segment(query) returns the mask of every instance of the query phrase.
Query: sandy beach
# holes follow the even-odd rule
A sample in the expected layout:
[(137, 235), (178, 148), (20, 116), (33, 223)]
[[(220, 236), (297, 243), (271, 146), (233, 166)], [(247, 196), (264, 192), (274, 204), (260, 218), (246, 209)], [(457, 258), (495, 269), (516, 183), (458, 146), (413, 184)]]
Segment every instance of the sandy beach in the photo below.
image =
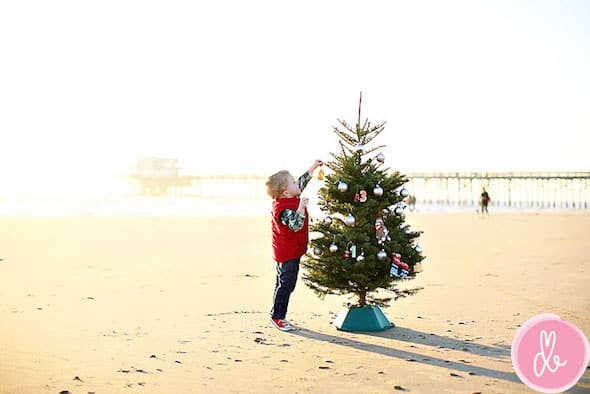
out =
[[(288, 317), (302, 329), (291, 333), (279, 332), (268, 323), (274, 281), (274, 263), (271, 259), (269, 217), (54, 218), (0, 218), (0, 393), (17, 393), (241, 393), (394, 393), (532, 393), (515, 375), (510, 358), (510, 346), (517, 327), (534, 315), (545, 312), (557, 314), (590, 335), (590, 260), (589, 255), (590, 213), (493, 213), (485, 219), (473, 213), (409, 214), (407, 221), (414, 229), (423, 230), (424, 272), (408, 285), (425, 286), (421, 292), (382, 309), (397, 327), (377, 333), (353, 333), (338, 331), (329, 323), (341, 309), (346, 297), (317, 298), (300, 280), (292, 297)], [(590, 368), (570, 393), (590, 393)]]

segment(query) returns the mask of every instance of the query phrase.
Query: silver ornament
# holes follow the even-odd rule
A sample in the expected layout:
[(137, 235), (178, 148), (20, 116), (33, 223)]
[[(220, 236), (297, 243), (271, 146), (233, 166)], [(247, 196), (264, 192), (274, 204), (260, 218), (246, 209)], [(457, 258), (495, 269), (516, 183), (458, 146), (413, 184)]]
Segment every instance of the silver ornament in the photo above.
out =
[(387, 254), (385, 250), (383, 249), (381, 249), (377, 254), (377, 258), (380, 260), (385, 260), (387, 258)]
[(326, 216), (323, 220), (323, 224), (324, 224), (328, 226), (330, 226), (332, 223), (332, 218), (330, 216)]
[(379, 153), (376, 157), (377, 161), (381, 162), (382, 163), (383, 163), (385, 159), (385, 155), (383, 153)]
[(400, 216), (402, 216), (404, 211), (403, 212), (403, 207), (399, 206), (396, 206), (394, 210), (395, 215)]
[(361, 262), (365, 260), (364, 254), (359, 255), (356, 259), (359, 262)]
[(363, 152), (365, 148), (363, 144), (357, 144), (356, 146), (355, 144), (355, 149), (358, 153), (362, 153)]
[(404, 186), (400, 191), (400, 193), (401, 197), (405, 198), (405, 197), (409, 196), (410, 193), (409, 192)]
[(423, 249), (420, 245), (416, 245), (414, 249), (417, 253), (422, 253)]
[(382, 196), (383, 194), (383, 190), (380, 185), (377, 185), (373, 190), (373, 194), (378, 197)]
[(329, 251), (332, 253), (334, 253), (338, 250), (338, 246), (336, 244), (332, 243), (329, 247)]
[(344, 182), (340, 181), (338, 184), (338, 189), (339, 191), (344, 193), (345, 192), (348, 190), (348, 185)]
[(319, 256), (323, 253), (322, 252), (321, 248), (316, 246), (316, 247), (313, 248), (313, 253), (315, 256)]
[(354, 216), (350, 213), (346, 216), (344, 221), (347, 226), (354, 226), (355, 224), (355, 220)]

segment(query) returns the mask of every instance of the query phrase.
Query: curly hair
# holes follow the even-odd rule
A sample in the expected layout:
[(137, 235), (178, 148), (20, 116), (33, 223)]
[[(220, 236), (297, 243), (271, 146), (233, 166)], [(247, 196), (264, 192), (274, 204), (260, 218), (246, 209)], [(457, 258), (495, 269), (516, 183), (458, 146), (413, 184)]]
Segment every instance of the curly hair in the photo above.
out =
[(265, 184), (267, 193), (271, 198), (276, 199), (280, 196), (283, 191), (286, 190), (288, 184), (289, 178), (292, 175), (286, 170), (282, 170), (268, 177)]

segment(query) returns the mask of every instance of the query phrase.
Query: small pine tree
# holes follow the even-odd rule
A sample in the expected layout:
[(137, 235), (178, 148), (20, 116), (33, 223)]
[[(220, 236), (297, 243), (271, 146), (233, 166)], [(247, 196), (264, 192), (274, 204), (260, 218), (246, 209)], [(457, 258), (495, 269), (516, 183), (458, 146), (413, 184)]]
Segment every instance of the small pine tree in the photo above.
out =
[[(329, 294), (353, 294), (356, 298), (355, 306), (362, 307), (370, 303), (386, 307), (391, 300), (411, 295), (422, 288), (397, 289), (398, 282), (413, 279), (420, 270), (421, 264), (417, 266), (424, 258), (416, 242), (421, 232), (410, 231), (403, 214), (404, 196), (408, 194), (403, 186), (408, 180), (398, 172), (390, 172), (390, 168), (383, 168), (384, 154), (373, 154), (385, 145), (369, 147), (370, 142), (384, 130), (385, 122), (373, 126), (366, 118), (361, 126), (361, 94), (359, 105), (358, 120), (354, 129), (345, 121), (338, 119), (340, 127), (332, 127), (340, 139), (341, 154), (330, 153), (334, 160), (325, 163), (332, 172), (325, 176), (324, 186), (320, 189), (319, 208), (327, 215), (310, 226), (310, 231), (320, 233), (319, 237), (311, 240), (310, 251), (302, 263), (306, 271), (303, 275), (304, 283), (321, 298)], [(407, 270), (398, 269), (399, 264), (391, 271), (396, 254), (406, 266)], [(396, 296), (378, 298), (376, 292), (380, 289), (393, 292)]]

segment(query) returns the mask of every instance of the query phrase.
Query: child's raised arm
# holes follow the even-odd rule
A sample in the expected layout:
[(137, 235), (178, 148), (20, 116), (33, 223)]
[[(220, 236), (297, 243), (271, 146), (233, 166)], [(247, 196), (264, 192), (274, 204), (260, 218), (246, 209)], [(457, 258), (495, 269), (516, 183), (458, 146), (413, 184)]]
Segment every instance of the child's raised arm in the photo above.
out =
[(313, 175), (313, 172), (319, 167), (323, 165), (323, 161), (319, 160), (315, 160), (314, 162), (311, 166), (308, 171), (311, 174), (309, 175)]

